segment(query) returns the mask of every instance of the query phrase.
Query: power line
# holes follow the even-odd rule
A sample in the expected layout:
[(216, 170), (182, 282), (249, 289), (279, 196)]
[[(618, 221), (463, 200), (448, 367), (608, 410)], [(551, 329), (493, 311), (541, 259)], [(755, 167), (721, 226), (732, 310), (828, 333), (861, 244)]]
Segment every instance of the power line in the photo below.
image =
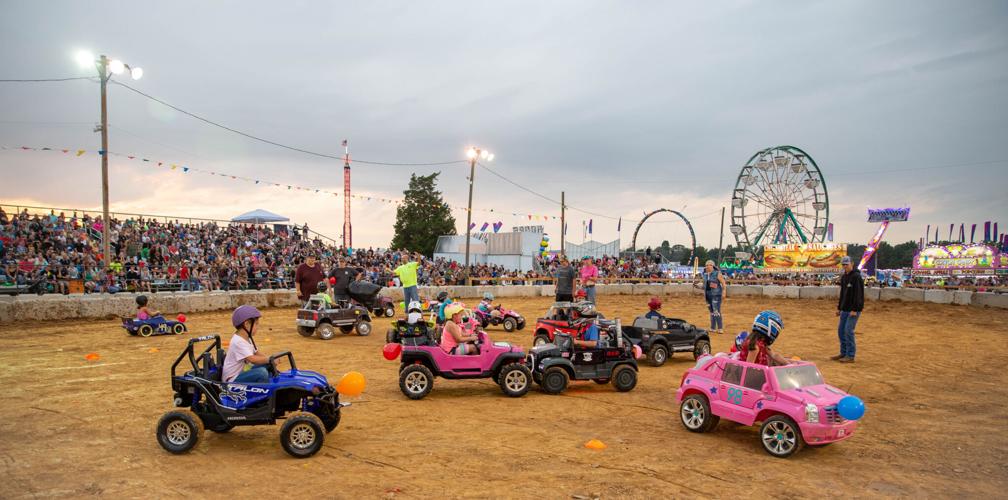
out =
[[(335, 155), (313, 151), (281, 143), (260, 137), (222, 124), (185, 110), (121, 82), (113, 80), (112, 82), (142, 96), (183, 114), (208, 124), (251, 139), (278, 147), (319, 157), (340, 160), (345, 158), (341, 155)], [(438, 162), (408, 163), (386, 162), (352, 159), (352, 162), (373, 165), (398, 166), (435, 166), (465, 163), (465, 160), (457, 160)]]
[(56, 78), (44, 79), (0, 79), (0, 82), (5, 83), (25, 83), (48, 82), (59, 82), (79, 80), (92, 80), (94, 77), (84, 76), (79, 77)]

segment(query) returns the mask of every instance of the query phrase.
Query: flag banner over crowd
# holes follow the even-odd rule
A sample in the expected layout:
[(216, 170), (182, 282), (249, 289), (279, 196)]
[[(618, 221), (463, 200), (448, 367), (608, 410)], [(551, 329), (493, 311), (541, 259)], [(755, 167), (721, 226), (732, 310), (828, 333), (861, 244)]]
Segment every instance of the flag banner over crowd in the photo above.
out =
[[(147, 164), (155, 168), (164, 168), (184, 174), (196, 173), (259, 185), (309, 193), (339, 196), (340, 192), (318, 188), (301, 186), (263, 179), (259, 179), (202, 169), (179, 163), (146, 158), (138, 155), (109, 152), (109, 156)], [(0, 150), (23, 151), (54, 152), (80, 157), (88, 153), (103, 154), (102, 150), (92, 150), (65, 148), (18, 146), (14, 147), (6, 146), (0, 146)], [(510, 212), (506, 210), (473, 208), (473, 211), (504, 214), (509, 213), (515, 217), (526, 217), (530, 220), (560, 220), (559, 216)], [(363, 194), (350, 194), (351, 198), (360, 200), (397, 205), (402, 203), (403, 199), (392, 199), (379, 196)], [(448, 205), (452, 210), (467, 211), (467, 206)]]

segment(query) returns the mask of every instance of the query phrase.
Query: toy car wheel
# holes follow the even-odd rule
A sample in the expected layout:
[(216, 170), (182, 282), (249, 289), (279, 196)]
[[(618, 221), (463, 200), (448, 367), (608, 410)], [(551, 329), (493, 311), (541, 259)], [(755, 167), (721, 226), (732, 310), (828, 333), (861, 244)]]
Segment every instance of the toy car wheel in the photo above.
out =
[(709, 341), (705, 340), (700, 340), (695, 343), (694, 350), (694, 360), (698, 359), (702, 356), (711, 354), (711, 347)]
[(287, 453), (296, 458), (306, 458), (315, 454), (323, 446), (325, 433), (323, 423), (316, 415), (306, 412), (296, 412), (288, 416), (281, 429), (280, 434), (281, 445)]
[(712, 414), (706, 397), (698, 394), (693, 394), (686, 397), (681, 404), (680, 414), (682, 422), (686, 429), (692, 432), (702, 433), (711, 431), (719, 422), (719, 417)]
[(331, 417), (326, 418), (320, 417), (320, 419), (323, 423), (325, 428), (326, 433), (330, 433), (333, 430), (339, 425), (341, 418), (341, 412), (337, 410)]
[(432, 390), (434, 378), (432, 373), (426, 366), (414, 364), (407, 367), (400, 372), (399, 383), (402, 393), (411, 399), (418, 400), (423, 398)]
[(306, 337), (310, 337), (314, 335), (315, 329), (310, 327), (302, 326), (298, 326), (297, 329), (299, 334), (302, 336)]
[(356, 325), (356, 331), (359, 336), (368, 336), (371, 332), (372, 327), (370, 321), (360, 320)]
[(515, 319), (509, 317), (503, 320), (503, 327), (506, 332), (513, 332), (517, 327), (517, 323)]
[(526, 322), (523, 320), (518, 322), (517, 327), (520, 330), (524, 329)]
[(176, 323), (173, 327), (173, 333), (177, 335), (183, 334), (186, 331), (185, 326), (181, 323)]
[(143, 324), (138, 329), (138, 334), (144, 337), (148, 337), (152, 335), (154, 331), (151, 325)]
[(661, 366), (668, 360), (668, 348), (661, 344), (654, 344), (648, 352), (648, 360), (651, 365), (657, 367)]
[(166, 412), (159, 421), (156, 430), (157, 440), (164, 449), (174, 454), (186, 453), (196, 446), (204, 430), (203, 424), (200, 418), (189, 409), (176, 409)]
[(395, 315), (395, 311), (394, 306), (390, 305), (386, 307), (384, 311), (384, 315), (387, 317), (392, 317)]
[(336, 331), (332, 324), (328, 323), (323, 323), (316, 328), (319, 336), (322, 340), (328, 340), (332, 339), (335, 335)]
[(632, 390), (636, 386), (637, 380), (637, 373), (630, 365), (621, 365), (615, 369), (612, 375), (612, 384), (619, 392), (626, 392)]
[(387, 332), (386, 337), (386, 343), (395, 343), (395, 330), (390, 328)]
[(344, 334), (348, 334), (353, 331), (354, 327), (354, 325), (344, 325), (339, 327), (340, 332)]
[(783, 415), (776, 415), (767, 419), (762, 425), (760, 431), (761, 441), (765, 450), (770, 454), (778, 458), (786, 458), (802, 448), (804, 444), (800, 429), (794, 421)]
[(502, 391), (507, 395), (511, 397), (520, 397), (527, 393), (530, 387), (531, 375), (531, 371), (523, 364), (515, 362), (507, 365), (502, 368), (497, 378)]
[(565, 369), (558, 366), (547, 368), (542, 377), (542, 381), (540, 384), (544, 392), (551, 394), (558, 394), (564, 391), (568, 384), (568, 375)]
[(550, 343), (550, 341), (547, 335), (543, 334), (539, 334), (535, 336), (534, 341), (534, 346), (539, 346), (544, 345)]

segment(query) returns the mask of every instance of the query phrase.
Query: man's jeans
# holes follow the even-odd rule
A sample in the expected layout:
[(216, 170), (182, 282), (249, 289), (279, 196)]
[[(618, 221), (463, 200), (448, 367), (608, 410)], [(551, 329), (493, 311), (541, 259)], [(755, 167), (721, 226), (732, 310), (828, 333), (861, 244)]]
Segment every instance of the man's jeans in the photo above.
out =
[(720, 294), (706, 298), (709, 306), (711, 329), (714, 330), (719, 330), (723, 329), (723, 319), (721, 315), (721, 304), (722, 298)]
[(405, 307), (408, 308), (411, 301), (419, 301), (418, 287), (414, 285), (414, 286), (407, 287), (403, 288)]
[(838, 327), (838, 334), (840, 345), (840, 355), (845, 357), (854, 358), (856, 349), (855, 340), (855, 326), (860, 316), (859, 312), (857, 316), (852, 316), (850, 311), (841, 311)]
[(594, 305), (596, 304), (596, 287), (593, 285), (589, 286), (585, 286), (584, 288), (586, 292), (586, 300)]

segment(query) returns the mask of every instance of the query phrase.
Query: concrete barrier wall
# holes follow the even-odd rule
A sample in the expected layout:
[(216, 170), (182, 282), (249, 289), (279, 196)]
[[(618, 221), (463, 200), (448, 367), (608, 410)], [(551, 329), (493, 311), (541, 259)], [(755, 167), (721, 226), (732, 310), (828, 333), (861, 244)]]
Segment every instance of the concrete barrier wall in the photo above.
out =
[[(124, 293), (113, 295), (43, 295), (0, 296), (0, 324), (22, 321), (89, 319), (132, 317), (135, 313), (135, 294)], [(293, 290), (266, 291), (194, 292), (159, 293), (151, 296), (151, 306), (168, 314), (230, 310), (240, 305), (249, 304), (259, 308), (276, 307), (295, 307), (301, 304)], [(897, 301), (982, 306), (1008, 309), (1008, 294), (1001, 294), (901, 288), (865, 289), (865, 300)], [(554, 285), (528, 285), (524, 286), (487, 286), (420, 287), (421, 295), (432, 298), (441, 290), (447, 290), (451, 296), (466, 299), (479, 299), (487, 290), (498, 298), (555, 296)], [(839, 290), (837, 286), (785, 286), (729, 285), (726, 291), (729, 296), (765, 297), (774, 299), (789, 298), (837, 300)], [(598, 286), (597, 295), (636, 295), (659, 296), (695, 294), (699, 296), (703, 292), (690, 284), (615, 284)], [(402, 288), (382, 288), (381, 295), (390, 297), (398, 302), (402, 300)]]

